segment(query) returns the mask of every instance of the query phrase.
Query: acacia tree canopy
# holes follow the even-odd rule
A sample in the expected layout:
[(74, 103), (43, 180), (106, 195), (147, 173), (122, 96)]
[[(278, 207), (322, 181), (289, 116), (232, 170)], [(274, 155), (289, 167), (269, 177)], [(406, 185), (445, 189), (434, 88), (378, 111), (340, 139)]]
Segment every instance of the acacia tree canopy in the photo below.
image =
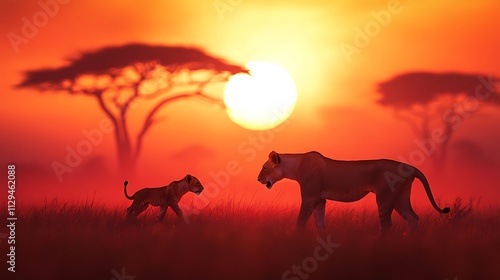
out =
[[(440, 151), (432, 155), (436, 163), (442, 164), (446, 158), (448, 144), (457, 126), (457, 120), (462, 121), (476, 111), (481, 103), (500, 106), (500, 96), (497, 88), (498, 78), (488, 75), (469, 73), (453, 73), (411, 72), (398, 75), (377, 85), (380, 98), (377, 102), (381, 105), (394, 109), (396, 118), (405, 121), (420, 138), (429, 139), (431, 123), (439, 122), (446, 139), (441, 145)], [(435, 103), (443, 103), (436, 106)]]
[(444, 95), (459, 95), (464, 94), (474, 96), (479, 87), (483, 87), (482, 91), (491, 91), (492, 95), (486, 101), (490, 103), (495, 103), (500, 104), (500, 97), (496, 94), (493, 82), (495, 77), (477, 74), (453, 73), (410, 72), (396, 76), (391, 79), (378, 84), (378, 90), (382, 97), (378, 101), (379, 104), (399, 109), (407, 109), (414, 105), (425, 105)]
[(221, 59), (209, 55), (199, 49), (195, 48), (166, 46), (154, 46), (143, 44), (130, 44), (122, 46), (115, 46), (107, 47), (93, 51), (83, 52), (75, 58), (68, 59), (68, 65), (57, 68), (45, 68), (34, 70), (25, 71), (25, 78), (17, 87), (38, 87), (45, 84), (56, 85), (68, 80), (75, 80), (80, 76), (86, 74), (92, 74), (96, 75), (103, 74), (116, 74), (116, 71), (133, 65), (147, 63), (155, 63), (164, 67), (170, 70), (181, 66), (185, 69), (190, 71), (203, 70), (211, 70), (218, 73), (225, 72), (233, 74), (241, 72), (247, 72), (247, 70), (241, 66), (230, 64)]

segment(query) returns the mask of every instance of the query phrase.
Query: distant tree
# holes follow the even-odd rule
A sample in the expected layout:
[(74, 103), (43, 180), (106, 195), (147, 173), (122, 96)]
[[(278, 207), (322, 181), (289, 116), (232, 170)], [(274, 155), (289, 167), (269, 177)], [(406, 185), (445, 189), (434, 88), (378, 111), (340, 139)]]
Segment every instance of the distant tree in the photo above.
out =
[[(44, 91), (86, 95), (96, 100), (100, 108), (113, 125), (119, 165), (123, 171), (129, 171), (134, 167), (141, 152), (144, 137), (150, 129), (158, 120), (158, 115), (161, 109), (167, 104), (187, 98), (197, 98), (223, 106), (222, 99), (208, 95), (204, 91), (205, 87), (210, 83), (227, 81), (231, 75), (242, 72), (248, 72), (243, 67), (225, 62), (224, 60), (210, 55), (199, 49), (175, 46), (158, 46), (142, 44), (127, 44), (129, 45), (105, 47), (94, 51), (84, 52), (69, 60), (66, 66), (55, 68), (45, 68), (26, 71), (24, 80), (16, 86), (21, 88), (32, 87)], [(135, 142), (129, 129), (128, 114), (135, 107), (147, 102), (141, 101), (148, 101), (148, 108), (139, 130), (135, 135)]]
[(389, 80), (378, 84), (378, 92), (382, 95), (377, 103), (394, 109), (395, 117), (407, 123), (418, 137), (422, 139), (432, 139), (432, 129), (439, 129), (443, 134), (444, 141), (440, 143), (434, 143), (435, 149), (431, 155), (435, 164), (443, 165), (446, 159), (448, 147), (454, 133), (462, 124), (469, 117), (485, 104), (500, 105), (500, 97), (498, 93), (496, 78), (490, 75), (469, 74), (461, 73), (443, 73), (413, 72), (399, 75)]

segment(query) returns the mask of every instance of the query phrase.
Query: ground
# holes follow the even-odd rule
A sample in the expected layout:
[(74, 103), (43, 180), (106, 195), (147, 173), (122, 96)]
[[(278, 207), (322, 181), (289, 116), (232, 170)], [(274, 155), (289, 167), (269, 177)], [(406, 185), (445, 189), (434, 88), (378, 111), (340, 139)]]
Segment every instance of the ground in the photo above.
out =
[[(155, 220), (156, 210), (149, 209), (133, 224), (124, 222), (125, 208), (108, 209), (104, 205), (59, 203), (55, 202), (41, 207), (20, 207), (16, 233), (16, 279), (114, 279), (118, 280), (165, 279), (408, 279), (500, 279), (500, 209), (492, 207), (469, 209), (459, 201), (450, 215), (442, 215), (430, 209), (418, 209), (421, 219), (419, 232), (410, 235), (403, 220), (394, 213), (394, 228), (383, 238), (377, 238), (378, 223), (375, 209), (360, 209), (339, 204), (328, 208), (326, 233), (318, 235), (312, 222), (304, 233), (295, 232), (294, 223), (298, 209), (294, 207), (221, 205), (210, 207), (190, 216), (188, 226), (177, 225), (172, 212), (161, 224)], [(1, 242), (0, 247), (4, 250), (6, 242)]]

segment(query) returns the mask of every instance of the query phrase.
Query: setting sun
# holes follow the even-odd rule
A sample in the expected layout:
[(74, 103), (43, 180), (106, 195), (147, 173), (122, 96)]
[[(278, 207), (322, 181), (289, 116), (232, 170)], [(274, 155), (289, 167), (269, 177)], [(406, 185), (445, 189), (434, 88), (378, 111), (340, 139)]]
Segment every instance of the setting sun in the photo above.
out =
[(242, 127), (253, 130), (263, 130), (272, 128), (277, 126), (284, 122), (292, 113), (297, 99), (297, 95), (295, 85), (293, 80), (289, 73), (283, 68), (275, 64), (259, 61), (251, 61), (246, 66), (249, 70), (250, 74), (237, 74), (231, 77), (225, 88), (224, 101), (227, 107), (227, 112), (231, 120)]

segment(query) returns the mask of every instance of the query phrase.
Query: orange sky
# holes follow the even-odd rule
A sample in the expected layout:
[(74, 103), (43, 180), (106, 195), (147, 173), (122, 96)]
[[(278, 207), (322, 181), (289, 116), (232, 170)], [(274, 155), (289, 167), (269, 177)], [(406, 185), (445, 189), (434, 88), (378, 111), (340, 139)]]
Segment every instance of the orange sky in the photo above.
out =
[[(2, 67), (0, 71), (2, 146), (2, 163), (13, 162), (19, 164), (20, 187), (27, 191), (21, 193), (26, 201), (33, 201), (32, 194), (45, 193), (42, 197), (51, 199), (61, 192), (64, 198), (76, 198), (93, 194), (95, 189), (102, 202), (122, 203), (121, 177), (116, 175), (116, 156), (112, 134), (105, 134), (104, 139), (74, 172), (66, 174), (63, 182), (59, 183), (51, 167), (52, 162), (65, 160), (67, 146), (74, 147), (83, 139), (82, 130), (96, 129), (104, 116), (93, 99), (80, 96), (41, 94), (33, 90), (17, 90), (12, 87), (21, 81), (23, 70), (64, 65), (64, 59), (80, 52), (105, 46), (136, 42), (160, 44), (197, 46), (239, 65), (255, 59), (275, 63), (287, 69), (297, 85), (298, 102), (291, 118), (279, 133), (247, 131), (233, 123), (219, 107), (191, 101), (182, 101), (168, 106), (162, 111), (165, 121), (153, 128), (145, 141), (144, 151), (130, 187), (165, 184), (190, 172), (206, 184), (213, 183), (211, 173), (225, 170), (227, 162), (235, 161), (241, 168), (241, 173), (232, 177), (229, 186), (223, 189), (224, 198), (252, 196), (255, 192), (259, 201), (272, 202), (282, 195), (287, 203), (298, 203), (298, 189), (294, 183), (283, 182), (270, 192), (256, 182), (256, 176), (269, 151), (290, 152), (320, 151), (326, 156), (339, 159), (388, 158), (400, 159), (415, 149), (415, 136), (407, 125), (395, 119), (390, 111), (376, 104), (377, 97), (376, 84), (404, 72), (413, 71), (454, 71), (500, 75), (498, 68), (500, 31), (496, 1), (364, 1), (333, 3), (329, 1), (268, 1), (245, 0), (221, 14), (213, 7), (213, 1), (73, 1), (59, 5), (58, 9), (27, 43), (13, 46), (6, 35), (0, 43)], [(494, 167), (485, 170), (479, 161), (477, 170), (467, 171), (476, 164), (466, 158), (463, 162), (453, 161), (446, 174), (434, 174), (426, 164), (421, 168), (437, 183), (433, 193), (444, 201), (453, 201), (456, 196), (482, 196), (487, 203), (497, 203), (500, 157), (499, 111), (486, 108), (464, 124), (455, 134), (455, 140), (465, 139), (477, 142)], [(33, 21), (33, 16), (43, 10), (36, 0), (23, 1), (1, 1), (2, 34), (22, 33), (23, 17)], [(358, 52), (346, 57), (340, 46), (355, 45), (356, 28), (364, 30), (383, 9), (392, 16)], [(271, 139), (257, 148), (251, 146), (249, 138), (267, 137)], [(222, 86), (212, 86), (209, 93), (222, 96)], [(419, 184), (415, 184), (417, 197), (423, 193)], [(453, 173), (461, 174), (458, 179), (451, 179)], [(482, 179), (480, 183), (473, 182), (478, 176)], [(446, 195), (447, 190), (453, 190), (453, 195)], [(256, 157), (250, 157), (252, 148)]]

